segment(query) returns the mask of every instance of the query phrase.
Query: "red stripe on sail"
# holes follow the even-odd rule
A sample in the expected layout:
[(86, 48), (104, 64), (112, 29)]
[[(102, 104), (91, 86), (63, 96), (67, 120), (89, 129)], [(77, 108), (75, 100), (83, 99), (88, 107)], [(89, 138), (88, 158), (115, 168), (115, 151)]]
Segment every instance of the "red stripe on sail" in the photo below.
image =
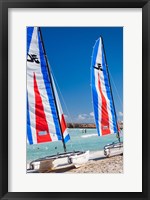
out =
[(98, 72), (98, 86), (100, 94), (102, 99), (101, 110), (101, 129), (102, 135), (105, 135), (110, 134), (109, 119), (109, 117), (107, 109), (107, 102), (103, 93), (102, 90), (100, 79), (100, 76)]
[(65, 119), (63, 113), (61, 116), (61, 125), (62, 133), (64, 133), (67, 127), (66, 124)]
[(39, 91), (36, 79), (35, 72), (34, 75), (34, 84), (35, 100), (35, 108), (36, 124), (36, 129), (37, 143), (48, 142), (48, 141), (52, 141), (51, 137), (50, 136), (47, 122), (45, 114), (43, 105), (41, 97)]

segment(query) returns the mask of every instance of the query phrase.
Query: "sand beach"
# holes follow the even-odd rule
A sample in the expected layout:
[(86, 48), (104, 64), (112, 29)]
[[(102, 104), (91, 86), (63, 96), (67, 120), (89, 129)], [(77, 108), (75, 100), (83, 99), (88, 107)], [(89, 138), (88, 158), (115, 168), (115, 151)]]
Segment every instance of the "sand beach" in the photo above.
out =
[(65, 172), (66, 173), (123, 173), (123, 157), (122, 155), (118, 155), (116, 156), (115, 156), (108, 158), (99, 159), (89, 160), (87, 164), (84, 165), (79, 168), (77, 168), (71, 169)]

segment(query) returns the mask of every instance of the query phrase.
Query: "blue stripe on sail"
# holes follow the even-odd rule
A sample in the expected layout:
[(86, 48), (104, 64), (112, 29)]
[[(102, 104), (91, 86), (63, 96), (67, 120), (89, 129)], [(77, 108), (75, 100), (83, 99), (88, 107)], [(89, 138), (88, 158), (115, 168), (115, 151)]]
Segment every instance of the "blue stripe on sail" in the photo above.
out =
[(51, 108), (53, 118), (56, 130), (56, 134), (58, 138), (58, 140), (62, 140), (61, 131), (60, 133), (60, 128), (58, 120), (58, 115), (57, 117), (56, 109), (53, 96), (52, 93), (52, 89), (50, 85), (48, 72), (45, 59), (43, 49), (39, 31), (38, 32), (39, 51), (40, 53), (41, 69), (42, 73), (45, 86), (49, 101), (49, 104)]
[(100, 136), (99, 121), (99, 117), (98, 102), (98, 95), (97, 90), (95, 84), (95, 78), (94, 69), (93, 65), (94, 67), (96, 63), (97, 53), (98, 53), (99, 41), (101, 40), (97, 40), (96, 44), (95, 45), (93, 50), (92, 61), (92, 67), (91, 65), (92, 69), (92, 92), (93, 98), (94, 112), (96, 125), (98, 133), (99, 137)]
[(69, 133), (64, 139), (65, 144), (68, 140), (70, 140), (70, 138)]
[(29, 110), (28, 96), (28, 93), (27, 96), (27, 136), (29, 143), (29, 144), (33, 144), (32, 134), (31, 129), (30, 119)]
[[(29, 144), (33, 144), (33, 141), (31, 127), (30, 120), (29, 109), (28, 94), (27, 95), (27, 138), (29, 142)], [(33, 27), (27, 27), (27, 54), (28, 52), (30, 47), (33, 31)]]
[(103, 73), (105, 86), (106, 90), (107, 96), (110, 102), (110, 107), (112, 118), (112, 122), (110, 123), (113, 123), (113, 127), (114, 133), (117, 133), (117, 129), (114, 110), (112, 99), (112, 98), (110, 90), (109, 80), (108, 79), (108, 75), (106, 67), (105, 57), (104, 54), (104, 50), (102, 46), (102, 63)]
[(29, 50), (32, 37), (33, 31), (34, 28), (32, 27), (27, 27), (27, 54)]

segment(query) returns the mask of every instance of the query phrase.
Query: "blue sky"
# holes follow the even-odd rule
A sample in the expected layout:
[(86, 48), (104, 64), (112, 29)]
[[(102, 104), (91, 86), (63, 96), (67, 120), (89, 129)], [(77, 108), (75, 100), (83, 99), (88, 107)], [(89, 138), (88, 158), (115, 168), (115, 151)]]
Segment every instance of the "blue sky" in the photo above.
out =
[[(94, 122), (93, 113), (92, 97), (91, 88), (91, 70), (90, 72), (91, 64), (91, 57), (94, 44), (97, 39), (101, 36), (103, 37), (107, 61), (111, 79), (112, 87), (116, 110), (117, 115), (119, 120), (122, 120), (123, 114), (123, 27), (41, 27), (45, 47), (49, 62), (54, 76), (56, 80), (62, 95), (66, 105), (67, 110), (59, 94), (63, 109), (66, 116), (66, 121), (70, 122), (71, 120), (74, 122)], [(69, 112), (68, 114), (67, 109)]]

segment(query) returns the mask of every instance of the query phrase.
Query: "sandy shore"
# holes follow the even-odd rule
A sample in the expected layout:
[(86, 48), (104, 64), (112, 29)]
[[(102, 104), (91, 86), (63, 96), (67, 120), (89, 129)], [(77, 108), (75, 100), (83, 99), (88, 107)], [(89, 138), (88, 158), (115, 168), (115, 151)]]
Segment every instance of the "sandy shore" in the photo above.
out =
[(99, 159), (89, 160), (88, 163), (87, 163), (79, 168), (77, 168), (71, 169), (65, 172), (66, 173), (123, 173), (123, 156), (121, 155), (116, 155), (118, 156), (114, 156), (109, 158), (105, 158)]

